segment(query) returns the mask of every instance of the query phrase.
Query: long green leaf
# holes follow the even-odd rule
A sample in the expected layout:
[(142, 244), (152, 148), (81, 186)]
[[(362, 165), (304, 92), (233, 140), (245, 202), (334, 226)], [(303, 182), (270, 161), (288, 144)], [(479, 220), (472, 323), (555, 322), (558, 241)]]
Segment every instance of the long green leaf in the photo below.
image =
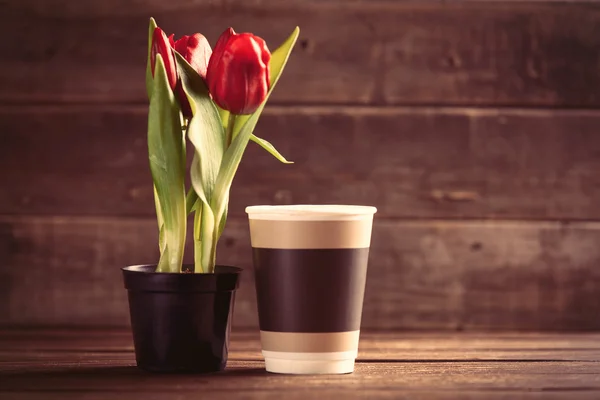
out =
[(260, 146), (276, 158), (276, 159), (285, 164), (293, 164), (293, 162), (287, 160), (284, 156), (280, 154), (278, 150), (269, 142), (252, 134), (250, 136), (250, 140), (254, 142)]
[(236, 118), (236, 128), (238, 123), (243, 123), (231, 145), (227, 150), (224, 155), (211, 203), (211, 207), (214, 211), (216, 215), (216, 220), (220, 221), (226, 211), (230, 188), (234, 177), (248, 142), (267, 100), (277, 83), (299, 34), (299, 29), (297, 26), (285, 42), (276, 50), (272, 54), (270, 63), (271, 81), (271, 86), (267, 98), (255, 112), (249, 116), (241, 116)]
[(161, 257), (164, 255), (166, 261), (168, 258), (167, 249), (165, 235), (165, 230), (160, 203), (156, 189), (156, 188), (153, 184), (154, 192), (154, 196), (156, 213), (159, 232), (159, 250)]
[(195, 272), (199, 273), (204, 272), (202, 266), (202, 242), (201, 237), (202, 219), (202, 212), (203, 204), (198, 200), (198, 205), (195, 210), (194, 219), (193, 233), (194, 245), (194, 256)]
[(148, 37), (147, 65), (146, 68), (146, 78), (145, 78), (148, 97), (150, 99), (152, 96), (153, 85), (153, 81), (151, 59), (151, 50), (153, 35), (154, 31), (157, 26), (156, 22), (155, 22), (154, 18), (150, 18), (149, 24)]
[(203, 79), (198, 74), (178, 52), (176, 56), (182, 82), (192, 110), (193, 116), (188, 125), (188, 136), (195, 148), (198, 161), (196, 167), (192, 171), (192, 184), (199, 198), (206, 202), (210, 201), (223, 156), (225, 146), (223, 129), (218, 111), (211, 99)]
[(157, 191), (155, 186), (153, 184), (154, 192), (154, 196), (156, 213), (159, 232), (159, 246), (160, 254), (164, 254), (166, 247), (164, 225), (160, 203)]
[(227, 203), (224, 208), (225, 210), (221, 217), (219, 224), (218, 231), (217, 240), (220, 238), (223, 231), (225, 227), (228, 213), (228, 207), (229, 197), (227, 197), (226, 201)]
[(199, 200), (197, 195), (194, 189), (190, 188), (187, 194), (186, 199), (186, 215), (188, 215), (198, 207), (198, 204)]
[[(211, 265), (213, 264), (215, 243), (214, 244), (216, 232), (215, 227), (215, 217), (208, 201), (199, 196), (197, 203), (194, 220), (194, 228), (195, 232), (194, 237), (194, 250), (195, 272), (211, 272)], [(191, 171), (199, 170), (198, 164), (199, 160), (198, 154), (195, 154), (191, 166)], [(192, 180), (197, 178), (192, 177)]]
[[(219, 112), (212, 100), (203, 79), (199, 75), (180, 54), (176, 54), (178, 67), (183, 87), (188, 99), (193, 116), (188, 124), (188, 136), (195, 148), (195, 153), (191, 168), (191, 180), (193, 188), (202, 203), (202, 207), (197, 209), (197, 213), (201, 211), (201, 216), (197, 216), (200, 225), (201, 235), (200, 239), (201, 244), (195, 243), (195, 251), (201, 250), (201, 257), (195, 257), (197, 271), (211, 272), (214, 265), (214, 256), (218, 234), (216, 219), (210, 204), (225, 149), (225, 135)], [(202, 265), (197, 265), (199, 260)]]
[(159, 261), (157, 272), (180, 272), (182, 263), (186, 231), (186, 199), (184, 179), (185, 171), (185, 160), (184, 139), (182, 131), (179, 107), (169, 85), (162, 57), (157, 56), (153, 86), (149, 109), (148, 126), (148, 146), (150, 167), (162, 217), (165, 248)]

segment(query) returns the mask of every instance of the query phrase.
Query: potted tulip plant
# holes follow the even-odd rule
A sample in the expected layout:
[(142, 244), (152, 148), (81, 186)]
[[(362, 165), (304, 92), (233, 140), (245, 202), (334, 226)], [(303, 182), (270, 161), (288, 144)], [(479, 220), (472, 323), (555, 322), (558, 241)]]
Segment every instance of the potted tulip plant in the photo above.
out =
[[(217, 244), (226, 223), (230, 188), (248, 141), (254, 141), (284, 163), (288, 162), (270, 143), (255, 136), (253, 131), (267, 99), (278, 81), (299, 33), (297, 27), (284, 43), (271, 54), (263, 39), (250, 33), (236, 34), (231, 27), (222, 33), (213, 51), (206, 38), (198, 33), (175, 40), (168, 36), (150, 18), (146, 86), (150, 102), (148, 116), (148, 152), (153, 183), (158, 227), (160, 258), (156, 265), (140, 265), (123, 268), (124, 281), (128, 294), (137, 365), (141, 368), (153, 371), (184, 371), (207, 372), (222, 370), (226, 366), (231, 318), (240, 268), (216, 265)], [(183, 259), (188, 217), (192, 213), (193, 221), (194, 265), (183, 265)], [(194, 155), (190, 168), (191, 188), (186, 188), (186, 147), (188, 140), (194, 147)]]

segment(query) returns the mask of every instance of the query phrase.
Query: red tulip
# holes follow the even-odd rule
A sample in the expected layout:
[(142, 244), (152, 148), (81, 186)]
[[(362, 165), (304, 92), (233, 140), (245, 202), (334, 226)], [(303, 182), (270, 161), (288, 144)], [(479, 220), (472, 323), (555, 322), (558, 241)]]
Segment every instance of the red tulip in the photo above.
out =
[[(205, 37), (199, 33), (190, 36), (184, 36), (173, 43), (173, 34), (169, 37), (172, 47), (187, 60), (196, 72), (205, 80), (209, 60), (212, 53), (210, 45)], [(179, 81), (176, 88), (177, 97), (179, 98), (182, 112), (185, 117), (192, 118), (192, 112), (186, 95), (180, 80)]]
[(160, 54), (164, 62), (170, 87), (175, 93), (180, 105), (181, 110), (184, 116), (188, 118), (192, 118), (192, 112), (186, 95), (181, 82), (178, 76), (176, 63), (173, 51), (173, 48), (182, 55), (198, 73), (204, 79), (206, 76), (206, 72), (208, 64), (212, 51), (210, 45), (204, 36), (198, 33), (191, 36), (184, 36), (174, 42), (173, 34), (167, 37), (163, 30), (158, 27), (154, 31), (151, 55), (152, 73), (154, 77), (156, 54)]
[(178, 77), (174, 53), (171, 45), (172, 39), (169, 40), (163, 30), (156, 26), (153, 35), (151, 50), (151, 67), (152, 75), (154, 78), (155, 70), (156, 55), (160, 53), (164, 64), (169, 84), (171, 89), (175, 89)]
[[(184, 36), (174, 42), (173, 46), (175, 50), (183, 56), (198, 73), (205, 80), (208, 65), (212, 52), (211, 47), (206, 38), (201, 33), (197, 33), (191, 36)], [(173, 35), (169, 38), (172, 40)]]
[(206, 78), (209, 89), (214, 101), (222, 108), (234, 114), (250, 114), (256, 110), (265, 99), (270, 86), (269, 69), (269, 63), (271, 55), (264, 40), (249, 33), (236, 34), (233, 29), (229, 27), (220, 37), (209, 61)]

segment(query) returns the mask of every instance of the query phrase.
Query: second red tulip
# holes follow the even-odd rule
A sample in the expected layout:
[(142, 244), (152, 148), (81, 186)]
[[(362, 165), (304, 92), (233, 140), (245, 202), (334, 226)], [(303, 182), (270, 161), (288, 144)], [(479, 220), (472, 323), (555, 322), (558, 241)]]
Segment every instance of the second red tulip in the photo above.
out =
[(236, 34), (230, 27), (220, 37), (215, 47), (209, 62), (206, 79), (209, 89), (214, 101), (222, 108), (234, 114), (250, 114), (256, 110), (265, 99), (270, 88), (269, 65), (271, 55), (264, 40), (259, 37), (249, 33)]

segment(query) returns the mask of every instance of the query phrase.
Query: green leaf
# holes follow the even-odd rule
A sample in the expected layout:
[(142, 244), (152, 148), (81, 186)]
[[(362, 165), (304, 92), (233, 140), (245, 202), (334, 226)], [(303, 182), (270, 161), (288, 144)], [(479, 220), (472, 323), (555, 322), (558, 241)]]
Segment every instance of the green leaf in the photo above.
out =
[(199, 198), (207, 203), (210, 201), (223, 156), (225, 144), (224, 139), (224, 133), (219, 113), (211, 99), (203, 79), (198, 74), (181, 55), (177, 53), (176, 58), (183, 86), (189, 101), (193, 116), (188, 124), (188, 136), (195, 148), (196, 166), (191, 172), (193, 187)]
[(200, 257), (195, 258), (200, 260), (200, 266), (196, 265), (196, 269), (205, 272), (210, 273), (214, 272), (216, 257), (216, 249), (218, 238), (218, 227), (216, 223), (216, 219), (213, 211), (209, 205), (203, 205), (202, 209), (201, 224), (200, 230), (201, 230), (200, 240), (201, 244), (201, 252)]
[(229, 200), (228, 196), (226, 200), (227, 204), (225, 206), (225, 210), (220, 220), (218, 230), (217, 240), (220, 238), (223, 231), (225, 227), (228, 213), (228, 206)]
[(150, 18), (149, 24), (148, 37), (147, 65), (146, 68), (146, 87), (149, 100), (152, 96), (153, 84), (152, 68), (151, 61), (151, 49), (152, 43), (153, 33), (157, 25), (154, 18)]
[(200, 243), (195, 243), (196, 254), (200, 249), (201, 255), (195, 255), (195, 271), (213, 272), (216, 244), (218, 232), (217, 220), (210, 205), (225, 149), (225, 135), (220, 115), (210, 96), (203, 79), (199, 75), (180, 54), (176, 54), (177, 64), (183, 87), (190, 105), (193, 116), (188, 124), (188, 136), (195, 148), (195, 152), (191, 167), (191, 180), (193, 188), (202, 203), (200, 220)]
[(297, 26), (285, 42), (276, 50), (272, 54), (270, 63), (271, 81), (271, 86), (268, 94), (265, 100), (254, 113), (249, 116), (237, 116), (235, 123), (237, 128), (238, 124), (243, 124), (239, 130), (232, 143), (225, 153), (214, 190), (214, 194), (211, 203), (211, 208), (215, 211), (216, 220), (220, 221), (227, 208), (229, 193), (232, 183), (234, 177), (248, 142), (267, 100), (277, 83), (283, 70), (299, 34), (299, 29)]
[(159, 250), (162, 255), (166, 248), (164, 228), (164, 224), (162, 214), (160, 202), (156, 188), (153, 184), (154, 194), (155, 206), (158, 226), (159, 230)]
[(197, 195), (194, 189), (190, 188), (187, 194), (186, 199), (186, 215), (188, 215), (198, 207), (198, 204), (199, 200)]
[(284, 156), (280, 154), (276, 148), (269, 142), (252, 134), (251, 133), (250, 140), (254, 142), (255, 142), (281, 162), (285, 164), (293, 164), (293, 162), (287, 160)]
[(156, 62), (152, 93), (148, 117), (148, 146), (150, 167), (160, 210), (157, 217), (162, 220), (164, 247), (157, 269), (160, 272), (180, 272), (182, 264), (186, 230), (186, 199), (184, 178), (185, 174), (185, 145), (184, 138), (181, 128), (181, 118), (178, 104), (169, 86), (162, 57), (158, 56)]
[(230, 112), (221, 108), (217, 105), (215, 103), (216, 108), (217, 107), (222, 123), (222, 124), (224, 131), (228, 128), (227, 127), (229, 119)]
[[(194, 244), (194, 255), (195, 273), (201, 273), (205, 272), (202, 265), (202, 251), (203, 245), (202, 241), (196, 241), (195, 239)], [(196, 213), (199, 214), (199, 212)]]
[(161, 258), (163, 258), (164, 256), (165, 261), (169, 259), (166, 240), (166, 230), (164, 224), (160, 226), (159, 233), (159, 247)]
[(195, 273), (203, 273), (202, 258), (202, 250), (201, 231), (202, 211), (203, 205), (198, 200), (198, 205), (195, 209), (194, 220), (193, 232), (194, 246), (194, 255)]

